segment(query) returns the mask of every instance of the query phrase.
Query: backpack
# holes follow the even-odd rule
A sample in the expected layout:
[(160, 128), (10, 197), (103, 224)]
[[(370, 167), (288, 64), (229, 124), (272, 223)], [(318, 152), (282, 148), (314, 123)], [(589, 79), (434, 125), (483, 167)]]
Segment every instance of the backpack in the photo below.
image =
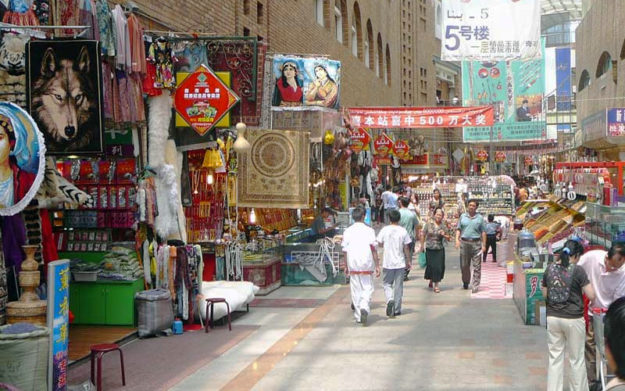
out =
[(573, 275), (576, 265), (572, 264), (566, 267), (556, 263), (549, 265), (546, 274), (546, 283), (548, 295), (547, 299), (550, 304), (559, 304), (566, 303), (569, 297)]

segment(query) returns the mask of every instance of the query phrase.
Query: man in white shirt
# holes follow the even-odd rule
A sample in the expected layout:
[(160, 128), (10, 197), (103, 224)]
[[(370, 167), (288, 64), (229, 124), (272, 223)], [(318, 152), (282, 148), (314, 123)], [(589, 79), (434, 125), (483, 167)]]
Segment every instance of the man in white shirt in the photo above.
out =
[[(607, 309), (612, 302), (621, 297), (625, 296), (625, 245), (621, 244), (615, 244), (608, 251), (598, 250), (590, 251), (582, 255), (578, 263), (585, 271), (596, 293), (596, 298), (590, 303), (589, 310), (589, 314), (592, 318), (592, 308), (596, 308)], [(589, 385), (596, 381), (596, 355), (593, 326), (591, 321), (587, 330), (586, 347), (586, 365), (589, 381)]]
[(387, 306), (386, 307), (386, 313), (390, 318), (401, 314), (401, 304), (403, 293), (403, 282), (406, 269), (411, 269), (409, 244), (412, 242), (407, 230), (399, 225), (400, 217), (400, 212), (392, 209), (389, 213), (390, 225), (384, 227), (379, 233), (377, 237), (377, 244), (384, 247), (383, 260), (383, 283)]
[(384, 211), (384, 223), (389, 225), (389, 211), (398, 209), (398, 195), (392, 192), (392, 186), (387, 184), (386, 189), (387, 190), (382, 193), (381, 198), (383, 203)]
[(367, 323), (367, 318), (370, 311), (370, 304), (371, 296), (374, 290), (373, 283), (373, 272), (375, 266), (375, 273), (376, 277), (380, 276), (379, 262), (377, 253), (374, 230), (370, 227), (363, 223), (365, 215), (365, 210), (361, 207), (356, 207), (352, 212), (352, 218), (355, 222), (350, 227), (346, 229), (343, 235), (342, 248), (346, 258), (347, 269), (346, 273), (350, 275), (350, 287), (355, 320), (365, 326)]

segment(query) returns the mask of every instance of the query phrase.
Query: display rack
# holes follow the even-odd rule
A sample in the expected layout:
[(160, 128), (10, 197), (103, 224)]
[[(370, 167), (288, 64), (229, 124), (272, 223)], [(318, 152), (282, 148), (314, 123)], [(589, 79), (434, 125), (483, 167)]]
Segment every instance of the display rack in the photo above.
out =
[[(624, 196), (624, 186), (623, 177), (625, 165), (625, 162), (559, 162), (561, 163), (556, 163), (554, 173), (554, 182), (560, 182), (564, 181), (573, 182), (574, 188), (578, 182), (584, 182), (575, 179), (575, 174), (589, 174), (591, 169), (600, 169), (604, 168), (608, 170), (611, 178), (611, 181), (617, 189), (619, 196)], [(584, 194), (584, 189), (580, 187), (578, 194)], [(572, 179), (573, 180), (567, 180), (565, 176)]]
[(517, 217), (523, 220), (524, 226), (526, 228), (534, 234), (537, 244), (544, 246), (549, 243), (553, 244), (565, 239), (574, 233), (575, 229), (585, 226), (585, 217), (583, 213), (584, 207), (584, 201), (579, 201), (570, 206), (551, 200), (526, 201), (517, 212)]
[(585, 234), (587, 239), (593, 244), (602, 246), (606, 248), (610, 248), (614, 242), (625, 242), (625, 207), (612, 207), (601, 205), (594, 203), (587, 202), (586, 207)]

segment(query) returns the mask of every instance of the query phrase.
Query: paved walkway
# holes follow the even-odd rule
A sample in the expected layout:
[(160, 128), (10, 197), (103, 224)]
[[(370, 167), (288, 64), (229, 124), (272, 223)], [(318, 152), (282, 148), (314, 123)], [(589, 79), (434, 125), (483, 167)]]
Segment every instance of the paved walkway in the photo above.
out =
[(428, 289), (421, 270), (414, 271), (405, 286), (402, 316), (389, 320), (384, 314), (384, 296), (380, 279), (376, 284), (368, 328), (355, 324), (350, 308), (349, 290), (347, 286), (311, 288), (301, 287), (284, 287), (257, 301), (248, 313), (233, 324), (261, 326), (246, 339), (175, 386), (173, 390), (413, 390), (544, 390), (546, 386), (547, 353), (545, 328), (524, 325), (511, 299), (472, 299), (470, 291), (461, 289), (457, 250), (448, 249), (446, 275), (441, 285), (442, 293), (436, 294)]

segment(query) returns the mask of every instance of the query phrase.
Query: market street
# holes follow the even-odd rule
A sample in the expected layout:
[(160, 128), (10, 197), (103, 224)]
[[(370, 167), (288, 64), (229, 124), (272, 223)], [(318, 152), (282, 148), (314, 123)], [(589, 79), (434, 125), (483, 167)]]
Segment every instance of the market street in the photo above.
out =
[[(401, 316), (389, 320), (384, 313), (384, 297), (381, 280), (377, 280), (368, 327), (363, 327), (355, 323), (349, 305), (349, 286), (317, 287), (283, 287), (258, 301), (266, 303), (275, 302), (275, 306), (252, 307), (249, 313), (234, 322), (233, 326), (254, 325), (261, 327), (234, 347), (176, 385), (172, 390), (237, 390), (241, 389), (272, 390), (303, 389), (330, 390), (540, 390), (546, 387), (547, 350), (545, 329), (539, 326), (524, 326), (512, 300), (470, 299), (471, 293), (461, 288), (457, 251), (450, 247), (447, 251), (447, 273), (441, 285), (442, 293), (435, 294), (429, 290), (420, 269), (411, 273), (411, 280), (404, 285), (404, 305)], [(298, 300), (306, 305), (311, 301), (320, 300), (321, 305), (315, 308), (297, 308)]]

